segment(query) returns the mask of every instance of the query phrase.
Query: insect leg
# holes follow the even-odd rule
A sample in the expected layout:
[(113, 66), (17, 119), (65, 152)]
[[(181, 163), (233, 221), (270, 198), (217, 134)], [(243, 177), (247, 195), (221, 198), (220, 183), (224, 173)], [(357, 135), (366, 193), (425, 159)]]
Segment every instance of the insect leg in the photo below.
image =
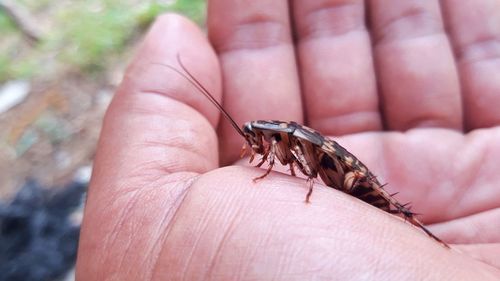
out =
[(412, 224), (423, 230), (426, 234), (447, 248), (450, 248), (450, 246), (444, 242), (427, 229), (415, 216), (415, 213), (412, 212), (402, 204), (397, 203), (395, 204), (396, 210), (393, 211), (396, 211), (404, 217), (405, 221), (409, 221)]
[(307, 194), (306, 195), (305, 203), (310, 203), (310, 198), (312, 194), (313, 188), (313, 179), (312, 177), (308, 177), (306, 181), (309, 186), (309, 189)]
[(275, 146), (277, 143), (278, 142), (274, 139), (273, 139), (270, 145), (269, 149), (263, 157), (263, 158), (259, 164), (255, 167), (259, 167), (267, 160), (269, 161), (268, 168), (266, 172), (262, 175), (253, 179), (254, 183), (255, 182), (258, 180), (262, 179), (268, 175), (272, 170), (275, 162), (274, 163), (275, 151)]
[(345, 176), (343, 186), (343, 191), (349, 194), (351, 194), (351, 190), (353, 190), (358, 184), (359, 178), (355, 172), (349, 172), (345, 174)]
[(291, 162), (289, 163), (290, 173), (292, 176), (296, 176), (295, 170), (294, 169), (293, 162)]
[(240, 153), (240, 158), (243, 158), (247, 153), (247, 143), (245, 142), (242, 147)]
[(267, 159), (269, 154), (271, 153), (269, 149), (263, 156), (259, 163), (255, 166), (257, 167), (261, 167), (263, 164), (264, 163), (265, 163)]

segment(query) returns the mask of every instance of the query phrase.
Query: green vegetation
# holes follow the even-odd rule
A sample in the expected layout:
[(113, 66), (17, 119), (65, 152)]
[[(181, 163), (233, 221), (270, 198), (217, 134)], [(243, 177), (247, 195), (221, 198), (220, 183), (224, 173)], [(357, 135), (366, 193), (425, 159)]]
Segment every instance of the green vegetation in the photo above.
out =
[(204, 0), (180, 0), (174, 2), (171, 4), (152, 3), (145, 5), (139, 10), (137, 14), (137, 18), (139, 26), (143, 27), (147, 26), (159, 15), (165, 12), (170, 11), (179, 13), (184, 15), (190, 18), (194, 21), (199, 25), (203, 25), (205, 20), (206, 14), (205, 12), (206, 8), (206, 4)]
[(15, 27), (11, 20), (7, 17), (7, 15), (0, 10), (0, 34), (5, 34), (9, 32), (11, 32), (15, 30)]
[(162, 2), (150, 1), (145, 3), (129, 0), (124, 1), (112, 0), (98, 0), (61, 2), (57, 1), (46, 1), (42, 4), (38, 1), (25, 0), (21, 2), (30, 11), (37, 10), (33, 17), (46, 17), (44, 20), (49, 22), (50, 30), (44, 30), (42, 41), (32, 47), (21, 38), (21, 34), (6, 15), (0, 10), (0, 46), (0, 77), (0, 82), (5, 80), (29, 77), (33, 75), (51, 73), (61, 68), (65, 69), (69, 68), (89, 74), (95, 74), (105, 70), (111, 59), (120, 57), (138, 35), (146, 29), (149, 25), (159, 14), (169, 11), (174, 11), (184, 14), (200, 24), (205, 20), (205, 0), (178, 0), (168, 4)]
[(183, 0), (181, 1), (177, 1), (172, 5), (171, 10), (185, 15), (190, 18), (196, 22), (200, 25), (204, 23), (206, 15), (205, 10), (206, 12), (206, 5), (205, 1), (201, 0)]
[(134, 9), (130, 9), (113, 2), (117, 1), (102, 1), (102, 7), (95, 7), (89, 6), (87, 1), (76, 4), (72, 4), (72, 9), (62, 11), (58, 16), (58, 21), (66, 23), (62, 29), (48, 40), (46, 48), (51, 49), (55, 48), (61, 50), (59, 56), (62, 61), (81, 68), (87, 71), (98, 70), (103, 67), (102, 62), (106, 60), (107, 56), (114, 54), (119, 54), (124, 49), (126, 41), (132, 35), (135, 30), (136, 22), (134, 18)]

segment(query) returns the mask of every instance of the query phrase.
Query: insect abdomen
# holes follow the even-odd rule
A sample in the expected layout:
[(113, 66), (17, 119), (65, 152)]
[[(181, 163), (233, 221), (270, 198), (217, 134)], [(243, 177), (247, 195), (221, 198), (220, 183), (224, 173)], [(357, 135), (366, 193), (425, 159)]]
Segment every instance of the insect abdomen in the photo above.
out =
[(349, 194), (369, 204), (390, 213), (390, 203), (378, 190), (373, 187), (368, 185), (359, 184), (352, 188)]

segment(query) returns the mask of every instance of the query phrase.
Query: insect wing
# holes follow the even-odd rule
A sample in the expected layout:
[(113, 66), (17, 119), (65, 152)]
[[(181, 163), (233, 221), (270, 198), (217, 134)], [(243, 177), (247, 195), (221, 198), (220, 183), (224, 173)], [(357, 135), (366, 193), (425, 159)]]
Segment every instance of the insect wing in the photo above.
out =
[(298, 138), (312, 143), (316, 145), (321, 147), (323, 144), (325, 138), (322, 135), (315, 131), (307, 127), (296, 124), (293, 124), (296, 128), (292, 135)]
[(260, 120), (256, 121), (252, 121), (251, 124), (252, 128), (261, 130), (262, 131), (271, 131), (288, 133), (292, 133), (294, 132), (296, 128), (289, 123), (280, 121), (270, 120)]

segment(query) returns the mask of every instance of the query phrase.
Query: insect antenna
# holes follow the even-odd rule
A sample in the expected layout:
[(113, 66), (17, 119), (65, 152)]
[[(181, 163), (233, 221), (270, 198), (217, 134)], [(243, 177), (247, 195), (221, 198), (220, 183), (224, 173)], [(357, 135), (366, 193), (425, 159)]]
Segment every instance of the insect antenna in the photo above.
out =
[(224, 116), (241, 136), (245, 137), (243, 132), (234, 120), (229, 114), (222, 106), (210, 93), (187, 69), (182, 62), (179, 54), (177, 54), (177, 60), (182, 69), (185, 73), (182, 72), (172, 66), (167, 64), (155, 63), (169, 68), (181, 75), (208, 99)]

